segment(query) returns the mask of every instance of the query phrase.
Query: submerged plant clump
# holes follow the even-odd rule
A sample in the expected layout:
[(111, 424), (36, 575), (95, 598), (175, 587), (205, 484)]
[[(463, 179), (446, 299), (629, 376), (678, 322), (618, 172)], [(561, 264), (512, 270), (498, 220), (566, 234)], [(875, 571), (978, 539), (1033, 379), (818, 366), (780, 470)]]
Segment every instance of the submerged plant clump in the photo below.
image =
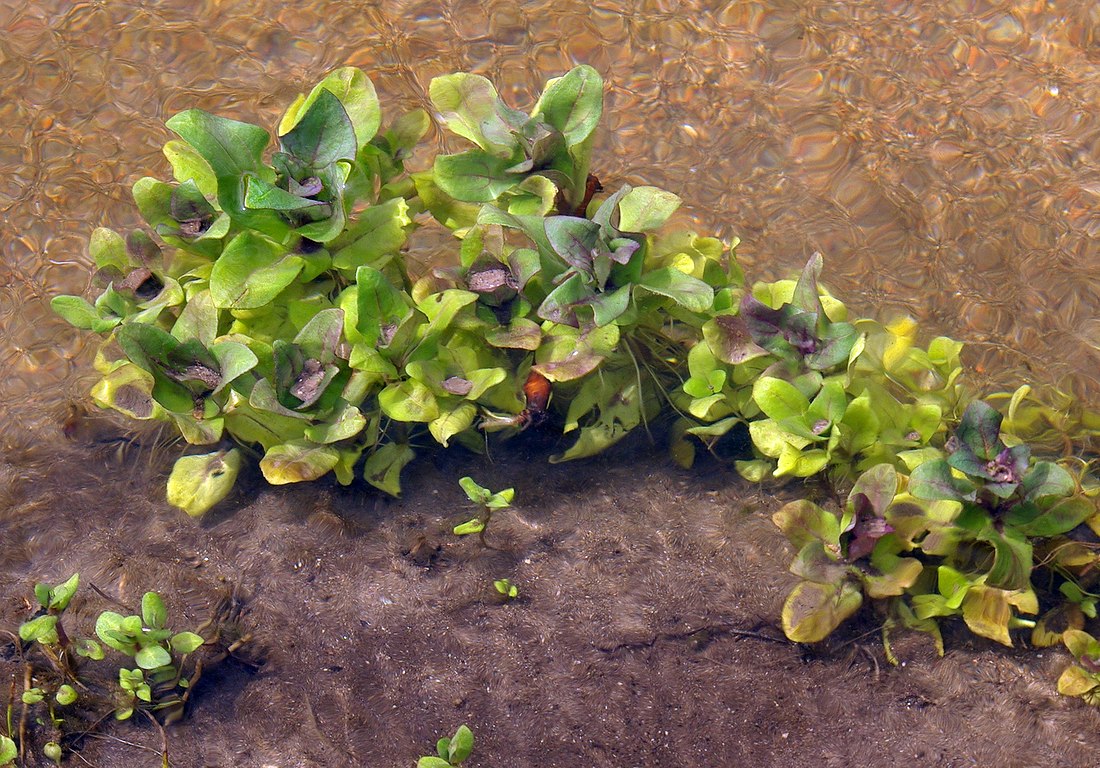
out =
[[(24, 663), (23, 685), (18, 701), (21, 706), (18, 730), (12, 727), (15, 685), (13, 680), (13, 700), (8, 703), (7, 735), (0, 739), (0, 767), (13, 763), (16, 757), (26, 757), (31, 739), (26, 726), (34, 721), (52, 737), (42, 745), (42, 754), (59, 765), (64, 751), (110, 716), (123, 721), (139, 711), (155, 722), (169, 724), (182, 719), (192, 688), (202, 674), (203, 664), (195, 652), (218, 641), (190, 631), (174, 632), (168, 628), (167, 608), (158, 593), (146, 592), (142, 599), (140, 615), (123, 616), (111, 611), (101, 611), (95, 624), (97, 640), (71, 634), (64, 616), (80, 585), (79, 573), (69, 579), (54, 586), (41, 582), (34, 587), (39, 610), (19, 627), (16, 652)], [(120, 667), (109, 659), (104, 646), (131, 659)], [(96, 668), (109, 670), (106, 682)]]
[[(674, 460), (690, 466), (699, 447), (727, 459), (748, 479), (821, 476), (850, 493), (839, 511), (795, 501), (774, 518), (799, 552), (792, 569), (801, 580), (784, 606), (784, 630), (795, 641), (817, 642), (870, 600), (879, 607), (885, 630), (902, 625), (939, 635), (937, 620), (958, 615), (975, 633), (1004, 642), (1047, 602), (1053, 611), (1035, 624), (1034, 641), (1051, 643), (1096, 613), (1091, 577), (1097, 558), (1083, 531), (1100, 528), (1085, 468), (1034, 459), (1020, 437), (1060, 428), (1057, 409), (1036, 405), (1025, 390), (1010, 398), (1004, 435), (1000, 414), (963, 388), (960, 343), (940, 336), (921, 347), (914, 320), (851, 319), (844, 305), (818, 285), (823, 259), (811, 256), (798, 279), (746, 284), (731, 243), (667, 227), (680, 198), (654, 187), (625, 185), (607, 193), (593, 172), (594, 135), (603, 112), (603, 82), (592, 67), (581, 66), (549, 82), (529, 112), (506, 105), (486, 78), (460, 73), (433, 79), (428, 95), (444, 127), (471, 145), (410, 175), (404, 165), (432, 124), (423, 110), (400, 116), (385, 127), (372, 83), (359, 69), (340, 68), (296, 100), (279, 123), (275, 148), (266, 129), (192, 109), (166, 123), (179, 137), (163, 147), (175, 180), (140, 179), (132, 193), (148, 227), (124, 235), (99, 228), (90, 242), (102, 291), (92, 302), (72, 295), (54, 298), (54, 309), (75, 326), (101, 334), (95, 402), (137, 419), (170, 421), (199, 452), (180, 458), (168, 479), (169, 501), (198, 516), (225, 498), (249, 455), (272, 484), (309, 481), (331, 473), (344, 485), (359, 479), (396, 496), (403, 469), (427, 442), (483, 451), (489, 439), (530, 428), (559, 429), (574, 439), (552, 462), (589, 457), (660, 420), (667, 427)], [(416, 275), (405, 262), (416, 229), (432, 220), (453, 233), (455, 258)], [(463, 487), (484, 512), (454, 531), (483, 535), (491, 512), (511, 500), (465, 479)], [(1040, 595), (1031, 574), (1041, 566), (1057, 598)]]

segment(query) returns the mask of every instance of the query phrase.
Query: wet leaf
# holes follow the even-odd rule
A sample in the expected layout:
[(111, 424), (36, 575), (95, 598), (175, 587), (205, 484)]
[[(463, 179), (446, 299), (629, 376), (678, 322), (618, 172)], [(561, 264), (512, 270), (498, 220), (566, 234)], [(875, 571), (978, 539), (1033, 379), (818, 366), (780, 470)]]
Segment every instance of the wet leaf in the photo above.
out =
[(56, 645), (60, 641), (55, 627), (59, 618), (55, 615), (43, 615), (31, 619), (19, 626), (19, 637), (26, 642), (32, 642), (37, 641), (47, 645)]
[(836, 515), (807, 500), (797, 500), (787, 504), (775, 513), (772, 518), (774, 523), (793, 545), (799, 550), (813, 541), (821, 541), (839, 550), (840, 525)]
[(453, 436), (468, 429), (472, 426), (477, 413), (477, 407), (472, 402), (462, 402), (453, 409), (444, 413), (429, 423), (429, 430), (438, 443), (446, 447)]
[(1045, 538), (1069, 532), (1089, 519), (1097, 511), (1094, 503), (1083, 497), (1073, 497), (1060, 500), (1045, 510), (1032, 504), (1020, 504), (1015, 506), (1004, 515), (1005, 524), (1024, 536)]
[(413, 449), (406, 444), (388, 443), (378, 448), (368, 456), (364, 468), (364, 479), (373, 486), (393, 496), (400, 496), (401, 491), (400, 482), (400, 474), (402, 470), (415, 456)]
[(170, 644), (173, 651), (180, 654), (189, 654), (193, 652), (203, 645), (205, 641), (203, 637), (193, 632), (186, 631), (178, 633), (172, 636), (170, 640)]
[(511, 171), (512, 163), (507, 159), (476, 150), (472, 150), (462, 154), (437, 156), (434, 166), (435, 181), (442, 191), (460, 201), (473, 202), (491, 202), (517, 184), (522, 177)]
[(183, 510), (190, 516), (199, 517), (225, 498), (233, 488), (242, 464), (241, 450), (235, 448), (228, 451), (218, 451), (208, 454), (184, 456), (176, 461), (167, 483), (167, 502)]
[(544, 222), (546, 237), (553, 250), (564, 262), (585, 273), (591, 273), (593, 268), (593, 257), (599, 241), (600, 229), (599, 225), (589, 220), (570, 216), (552, 216), (546, 218)]
[(867, 499), (873, 514), (882, 517), (887, 509), (893, 501), (898, 489), (898, 476), (895, 468), (889, 464), (879, 464), (864, 472), (856, 481), (849, 495), (849, 502), (861, 493)]
[(435, 397), (427, 386), (415, 380), (407, 380), (389, 384), (378, 395), (378, 402), (384, 414), (398, 421), (428, 423), (439, 417), (440, 411)]
[(1058, 692), (1063, 695), (1083, 697), (1100, 687), (1100, 677), (1077, 666), (1069, 666), (1062, 674), (1057, 682)]
[(367, 424), (367, 420), (359, 409), (346, 404), (334, 417), (330, 417), (328, 421), (307, 427), (304, 432), (306, 439), (315, 443), (324, 444), (333, 443), (352, 438), (361, 432)]
[(956, 432), (957, 439), (969, 447), (978, 458), (988, 461), (994, 459), (1006, 447), (1000, 438), (1001, 414), (983, 401), (975, 400), (967, 406)]
[(809, 400), (790, 383), (780, 379), (765, 376), (757, 379), (753, 387), (753, 399), (763, 412), (770, 418), (775, 420), (805, 416), (810, 406)]
[(339, 461), (339, 454), (336, 448), (328, 445), (319, 445), (307, 440), (296, 440), (284, 444), (271, 447), (260, 462), (260, 468), (267, 482), (273, 485), (277, 485), (315, 480), (330, 472)]
[(973, 485), (967, 481), (953, 477), (950, 466), (945, 459), (933, 459), (922, 463), (913, 470), (909, 480), (908, 490), (914, 497), (930, 500), (972, 500), (976, 494)]
[(723, 362), (732, 365), (737, 365), (752, 359), (767, 355), (768, 351), (758, 345), (753, 341), (745, 320), (738, 315), (720, 315), (703, 325), (703, 335), (706, 342), (716, 357)]
[[(338, 97), (322, 85), (314, 89), (303, 105), (304, 110), (287, 133), (280, 135), (280, 141), (284, 150), (311, 168), (320, 169), (339, 160), (355, 160), (357, 148), (356, 131), (348, 114)], [(364, 76), (362, 82), (368, 82)]]
[(365, 146), (376, 134), (381, 121), (381, 110), (373, 83), (362, 71), (354, 67), (342, 67), (330, 73), (313, 88), (308, 96), (299, 96), (289, 108), (279, 123), (278, 132), (281, 136), (289, 133), (302, 121), (322, 95), (322, 91), (333, 94), (337, 98), (354, 128), (354, 137), (359, 147)]
[(294, 281), (304, 267), (303, 259), (288, 252), (280, 245), (250, 232), (242, 232), (227, 245), (222, 255), (215, 263), (210, 276), (210, 291), (215, 306), (222, 309), (253, 309), (265, 306)]
[(500, 153), (510, 156), (515, 140), (512, 135), (511, 128), (502, 118), (498, 109), (499, 101), (496, 90), (490, 81), (482, 76), (463, 73), (434, 77), (429, 86), (429, 98), (449, 129), (456, 134), (470, 140), (487, 152)]
[(561, 77), (550, 80), (533, 111), (533, 116), (540, 117), (563, 134), (569, 147), (578, 145), (590, 136), (599, 122), (603, 106), (603, 82), (598, 72), (588, 65), (580, 65)]
[(672, 299), (677, 304), (692, 312), (704, 312), (711, 308), (714, 298), (714, 290), (704, 282), (673, 268), (666, 268), (648, 272), (635, 282), (635, 292), (642, 290)]
[(269, 133), (260, 127), (211, 114), (197, 109), (190, 109), (172, 116), (165, 125), (187, 142), (209, 165), (219, 180), (258, 170), (262, 167), (262, 155), (270, 140)]
[(395, 328), (413, 312), (406, 302), (404, 294), (392, 285), (382, 272), (369, 266), (360, 266), (356, 272), (356, 280), (358, 288), (356, 304), (358, 312), (356, 328), (370, 347), (384, 339), (387, 328)]
[(158, 644), (154, 644), (141, 647), (134, 656), (134, 660), (141, 669), (148, 670), (153, 670), (172, 664), (172, 659), (170, 653)]
[(1064, 468), (1050, 461), (1037, 461), (1023, 476), (1021, 484), (1027, 500), (1032, 501), (1051, 496), (1063, 497), (1072, 494), (1076, 490), (1076, 485), (1072, 477)]
[(167, 621), (167, 609), (161, 597), (155, 592), (146, 592), (143, 596), (141, 604), (142, 614), (142, 620), (146, 628), (153, 629), (163, 629)]
[(56, 296), (51, 301), (51, 309), (68, 323), (79, 329), (88, 330), (98, 333), (106, 333), (116, 326), (121, 320), (117, 317), (103, 317), (97, 309), (84, 299), (76, 296)]
[(677, 195), (655, 187), (644, 186), (632, 188), (619, 202), (619, 210), (620, 216), (618, 229), (624, 232), (646, 232), (660, 228), (680, 206), (682, 201)]
[(825, 584), (810, 582), (802, 582), (795, 587), (785, 601), (782, 612), (782, 623), (785, 634), (792, 642), (811, 643), (823, 640), (846, 619), (855, 613), (862, 603), (862, 595), (858, 587), (845, 581), (838, 584)]

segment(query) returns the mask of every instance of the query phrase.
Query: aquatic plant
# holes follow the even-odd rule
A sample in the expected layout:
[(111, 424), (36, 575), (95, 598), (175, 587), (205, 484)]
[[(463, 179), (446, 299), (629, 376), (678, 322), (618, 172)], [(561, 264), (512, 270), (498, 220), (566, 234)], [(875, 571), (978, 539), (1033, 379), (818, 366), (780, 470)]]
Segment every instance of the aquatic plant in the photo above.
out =
[[(30, 741), (26, 727), (32, 709), (40, 713), (34, 721), (48, 729), (51, 737), (41, 749), (50, 760), (59, 764), (64, 746), (72, 744), (73, 734), (98, 727), (109, 714), (122, 721), (138, 710), (153, 722), (169, 724), (182, 718), (192, 687), (202, 674), (202, 662), (188, 658), (209, 642), (194, 631), (174, 632), (167, 628), (168, 618), (164, 602), (154, 591), (143, 595), (140, 615), (124, 616), (109, 610), (99, 613), (94, 630), (105, 646), (128, 656), (134, 668), (120, 667), (108, 658), (99, 642), (71, 634), (63, 625), (64, 613), (79, 589), (80, 575), (76, 574), (58, 585), (39, 583), (34, 588), (40, 611), (20, 626), (16, 650), (25, 661), (25, 677), (18, 699), (23, 708), (18, 731), (12, 731), (12, 710), (16, 701), (9, 702), (6, 738), (17, 746), (16, 756), (25, 754)], [(221, 627), (215, 616), (204, 626), (213, 626), (216, 638)], [(105, 688), (102, 679), (105, 674), (118, 685)], [(8, 755), (8, 742), (0, 740), (0, 755)]]
[[(461, 72), (433, 79), (428, 95), (445, 128), (474, 147), (436, 157), (429, 169), (409, 174), (404, 165), (432, 123), (422, 110), (403, 115), (382, 128), (382, 111), (369, 77), (353, 67), (336, 70), (290, 106), (272, 138), (264, 128), (191, 109), (167, 121), (178, 137), (163, 147), (175, 181), (138, 180), (132, 194), (147, 226), (125, 235), (97, 228), (89, 243), (101, 290), (96, 299), (56, 296), (52, 306), (70, 324), (102, 335), (93, 400), (135, 419), (170, 421), (196, 452), (179, 459), (168, 480), (168, 501), (200, 516), (228, 495), (247, 457), (254, 457), (269, 484), (313, 481), (331, 472), (342, 485), (360, 479), (389, 494), (400, 494), (402, 471), (425, 443), (476, 450), (526, 429), (558, 429), (574, 441), (550, 461), (576, 460), (604, 451), (638, 428), (667, 427), (672, 456), (687, 467), (700, 446), (734, 465), (746, 479), (821, 477), (848, 495), (840, 511), (800, 501), (777, 512), (774, 520), (799, 551), (792, 569), (800, 578), (784, 607), (783, 626), (792, 640), (820, 641), (868, 600), (880, 610), (889, 654), (889, 632), (899, 625), (931, 633), (942, 647), (937, 620), (958, 615), (975, 633), (1009, 644), (1012, 628), (1033, 626), (1035, 642), (1052, 642), (1096, 611), (1089, 574), (1097, 561), (1094, 549), (1070, 535), (1084, 525), (1100, 531), (1088, 467), (1033, 459), (1022, 438), (1059, 439), (1100, 424), (1061, 398), (1049, 404), (1021, 389), (1005, 398), (1007, 419), (964, 387), (960, 343), (941, 336), (921, 346), (916, 321), (857, 319), (819, 283), (824, 261), (815, 253), (797, 278), (747, 285), (731, 243), (668, 227), (681, 199), (656, 187), (624, 185), (608, 195), (593, 172), (595, 136), (603, 110), (601, 78), (582, 65), (551, 81), (527, 111), (506, 104), (486, 78)], [(416, 274), (406, 262), (416, 228), (433, 220), (454, 234), (453, 257)], [(511, 502), (511, 490), (495, 494), (464, 477), (463, 489), (483, 510), (454, 533), (483, 535), (493, 512)], [(1058, 611), (1034, 623), (1039, 604), (1033, 572), (1045, 568)], [(138, 666), (123, 683), (139, 702), (151, 670)], [(38, 628), (51, 642), (48, 607)], [(144, 634), (123, 641), (137, 655)]]
[(470, 500), (481, 507), (478, 516), (454, 527), (453, 531), (455, 535), (477, 534), (482, 545), (485, 546), (485, 532), (494, 512), (498, 510), (508, 508), (514, 498), (514, 488), (509, 488), (495, 493), (479, 485), (471, 478), (467, 476), (460, 479), (459, 484)]
[(437, 756), (425, 756), (420, 758), (417, 763), (417, 768), (449, 768), (460, 765), (468, 758), (472, 751), (474, 742), (473, 732), (465, 725), (460, 725), (453, 736), (441, 738), (437, 743)]
[(518, 587), (506, 578), (492, 581), (495, 591), (506, 600), (515, 600), (519, 595)]
[(159, 715), (164, 722), (173, 722), (182, 717), (191, 680), (183, 674), (183, 662), (187, 656), (203, 645), (205, 641), (200, 635), (189, 631), (174, 633), (166, 628), (167, 612), (162, 599), (154, 592), (146, 592), (142, 599), (141, 615), (124, 616), (110, 611), (101, 612), (96, 622), (96, 633), (107, 646), (132, 658), (136, 668), (119, 670), (119, 684), (124, 697), (115, 714), (116, 719), (128, 719), (137, 708), (146, 708)]

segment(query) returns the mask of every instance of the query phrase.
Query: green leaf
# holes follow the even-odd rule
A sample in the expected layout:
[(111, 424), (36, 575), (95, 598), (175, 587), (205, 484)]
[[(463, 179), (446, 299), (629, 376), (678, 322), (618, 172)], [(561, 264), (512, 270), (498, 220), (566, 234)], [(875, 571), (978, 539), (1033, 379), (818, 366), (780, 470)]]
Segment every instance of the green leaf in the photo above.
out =
[(477, 150), (472, 150), (462, 154), (437, 156), (434, 165), (435, 180), (441, 190), (457, 200), (468, 202), (491, 202), (518, 183), (523, 177), (508, 170), (514, 165), (510, 160)]
[(192, 517), (200, 517), (225, 498), (233, 488), (242, 464), (242, 455), (239, 449), (234, 448), (227, 451), (218, 451), (205, 454), (179, 457), (174, 465), (167, 484), (167, 503), (183, 510)]
[(674, 268), (666, 268), (645, 273), (635, 284), (636, 292), (640, 289), (669, 298), (690, 312), (705, 312), (711, 308), (714, 298), (714, 291), (708, 284)]
[(213, 390), (212, 395), (216, 395), (228, 385), (258, 365), (258, 359), (254, 352), (242, 343), (231, 341), (221, 341), (210, 346), (210, 351), (219, 364), (221, 375), (221, 380), (217, 387)]
[(510, 157), (516, 141), (511, 132), (511, 128), (500, 115), (498, 95), (491, 82), (482, 76), (463, 73), (434, 77), (429, 86), (429, 98), (451, 131), (477, 144), (483, 150)]
[(55, 586), (50, 591), (51, 596), (47, 607), (53, 610), (60, 611), (64, 611), (68, 606), (72, 598), (75, 594), (79, 586), (79, 573), (73, 575), (64, 582)]
[(753, 387), (753, 399), (763, 412), (770, 418), (776, 420), (801, 417), (806, 414), (810, 406), (809, 400), (797, 389), (787, 381), (768, 376), (764, 376), (757, 379)]
[(171, 636), (170, 643), (173, 651), (180, 654), (189, 654), (193, 652), (203, 645), (205, 641), (203, 637), (193, 632), (185, 631)]
[(92, 233), (89, 243), (89, 252), (95, 263), (97, 269), (108, 269), (113, 268), (124, 274), (137, 265), (131, 258), (127, 250), (125, 239), (118, 233), (108, 228), (98, 227)]
[(367, 424), (367, 420), (359, 409), (346, 404), (336, 415), (323, 423), (310, 426), (305, 429), (305, 437), (312, 442), (326, 444), (349, 439), (360, 433)]
[(1005, 445), (1000, 438), (1001, 414), (983, 401), (975, 400), (967, 406), (956, 432), (956, 437), (965, 444), (980, 458), (988, 461), (996, 458)]
[(298, 196), (271, 183), (256, 177), (249, 177), (246, 181), (243, 203), (246, 208), (258, 210), (295, 211), (326, 205), (326, 201)]
[(138, 666), (144, 670), (154, 670), (158, 668), (170, 665), (172, 662), (171, 654), (159, 644), (145, 645), (134, 655), (134, 659)]
[(402, 422), (431, 422), (439, 416), (439, 408), (435, 397), (427, 386), (413, 379), (387, 385), (378, 395), (378, 402), (383, 412), (389, 417)]
[[(373, 83), (362, 71), (354, 67), (342, 67), (330, 73), (313, 88), (308, 96), (299, 96), (286, 112), (278, 127), (278, 133), (282, 136), (291, 132), (308, 113), (323, 91), (331, 93), (336, 96), (354, 128), (354, 137), (358, 146), (364, 148), (376, 134), (381, 121), (381, 110)], [(412, 143), (416, 142), (423, 132)]]
[(260, 127), (210, 114), (198, 109), (189, 109), (174, 116), (166, 122), (166, 126), (186, 141), (209, 165), (219, 180), (228, 177), (237, 177), (248, 172), (257, 171), (263, 166), (262, 155), (270, 140), (269, 133)]
[(674, 194), (655, 187), (643, 186), (633, 188), (619, 201), (619, 210), (620, 216), (618, 229), (624, 232), (646, 232), (657, 229), (662, 226), (681, 204), (681, 199)]
[[(1096, 513), (1096, 508), (1093, 502), (1080, 496), (1062, 499), (1048, 509), (1042, 510), (1028, 504), (1018, 504), (1006, 513), (1004, 519), (1005, 524), (1024, 536), (1046, 538), (1067, 533), (1083, 523)], [(1021, 517), (1029, 507), (1034, 511), (1039, 511), (1038, 515)]]
[(219, 314), (213, 303), (209, 290), (204, 289), (191, 295), (171, 330), (172, 335), (182, 342), (192, 339), (198, 340), (202, 344), (209, 347), (218, 335)]
[(592, 134), (601, 119), (603, 104), (603, 82), (598, 72), (589, 65), (581, 65), (574, 68), (564, 76), (550, 80), (533, 111), (533, 116), (540, 117), (563, 134), (569, 148), (580, 144)]
[(104, 611), (98, 616), (95, 627), (96, 634), (108, 647), (126, 654), (131, 655), (136, 649), (136, 644), (131, 640), (121, 640), (119, 636), (124, 618), (119, 614), (109, 611)]
[(452, 765), (458, 765), (468, 758), (472, 751), (474, 743), (474, 737), (470, 729), (465, 725), (461, 725), (457, 730), (454, 736), (450, 739), (449, 748), (449, 759)]
[(392, 337), (392, 332), (412, 311), (406, 302), (405, 294), (393, 286), (383, 273), (369, 266), (360, 266), (356, 272), (357, 291), (356, 305), (358, 313), (356, 328), (368, 345), (373, 346), (381, 340), (386, 341)]
[(364, 468), (364, 478), (368, 483), (382, 491), (396, 497), (401, 494), (400, 479), (401, 470), (416, 456), (413, 450), (409, 445), (402, 443), (388, 443), (376, 449), (366, 460)]
[(453, 528), (454, 535), (464, 535), (479, 534), (485, 530), (486, 526), (482, 519), (475, 518), (458, 525)]
[(801, 549), (809, 543), (819, 541), (838, 549), (841, 532), (840, 523), (836, 515), (823, 509), (808, 500), (803, 499), (790, 502), (772, 515), (773, 522), (788, 539), (796, 549)]
[(429, 423), (429, 429), (435, 440), (445, 447), (449, 446), (449, 440), (455, 435), (467, 430), (472, 426), (477, 413), (477, 407), (472, 402), (463, 402), (453, 409), (444, 413)]
[(223, 309), (253, 309), (265, 306), (294, 281), (305, 265), (302, 258), (286, 251), (283, 246), (250, 232), (242, 232), (231, 241), (213, 267), (210, 276), (210, 291), (215, 307)]
[[(13, 739), (9, 738), (8, 736), (0, 735), (0, 766), (6, 766), (13, 763), (18, 755), (18, 749)], [(424, 768), (432, 768), (430, 765)]]
[(753, 341), (747, 325), (742, 317), (735, 315), (719, 315), (705, 323), (702, 330), (705, 341), (717, 359), (731, 365), (737, 365), (768, 354), (767, 350), (759, 346)]
[(1064, 468), (1050, 461), (1037, 461), (1024, 475), (1021, 484), (1027, 500), (1032, 501), (1049, 496), (1065, 497), (1073, 493), (1076, 489), (1076, 485), (1071, 475)]
[(338, 449), (328, 445), (319, 445), (307, 440), (295, 440), (284, 444), (271, 447), (260, 462), (260, 468), (266, 480), (273, 485), (278, 485), (315, 480), (326, 474), (336, 466), (340, 459)]
[[(78, 698), (77, 690), (70, 685), (64, 684), (59, 687), (56, 693), (55, 698), (58, 704), (62, 706), (67, 706), (73, 704)], [(0, 766), (4, 762), (0, 758)]]
[(205, 197), (214, 197), (218, 192), (217, 178), (211, 166), (196, 149), (186, 142), (173, 140), (168, 142), (163, 146), (162, 151), (172, 167), (174, 179), (178, 182), (183, 183), (192, 181)]
[(451, 768), (451, 763), (442, 758), (433, 756), (420, 757), (417, 763), (417, 768)]
[(849, 504), (854, 504), (855, 497), (860, 494), (866, 497), (874, 513), (881, 517), (889, 506), (897, 493), (898, 485), (898, 473), (892, 464), (883, 463), (875, 466), (864, 472), (856, 481), (849, 495)]
[(847, 581), (836, 584), (825, 584), (805, 581), (795, 586), (785, 602), (782, 611), (782, 624), (786, 636), (794, 642), (811, 643), (823, 640), (846, 619), (856, 612), (862, 603), (862, 595), (858, 587)]
[(359, 214), (355, 222), (347, 229), (347, 237), (352, 241), (333, 253), (333, 268), (354, 271), (357, 267), (365, 265), (378, 268), (390, 256), (399, 253), (407, 238), (406, 228), (412, 224), (408, 204), (403, 198), (395, 198), (373, 206)]
[(150, 591), (144, 594), (141, 602), (142, 614), (142, 620), (145, 626), (150, 629), (163, 629), (167, 621), (167, 610), (161, 597), (155, 592)]
[(73, 642), (73, 646), (77, 654), (82, 657), (89, 658), (93, 660), (102, 660), (105, 656), (104, 652), (101, 646), (93, 640), (86, 638), (76, 638)]
[(930, 500), (951, 500), (962, 501), (974, 498), (974, 487), (969, 482), (953, 476), (950, 465), (943, 459), (935, 459), (923, 462), (913, 470), (909, 480), (908, 492), (918, 498)]
[(56, 631), (56, 625), (59, 618), (55, 615), (45, 615), (36, 617), (22, 624), (19, 628), (19, 637), (26, 642), (38, 641), (46, 645), (56, 645), (59, 641), (59, 637)]
[(119, 323), (120, 319), (116, 317), (102, 317), (97, 309), (84, 299), (76, 296), (54, 296), (51, 300), (51, 307), (54, 312), (71, 325), (82, 330), (91, 330), (97, 333), (105, 333), (109, 331)]
[(356, 131), (339, 98), (326, 88), (318, 88), (310, 95), (312, 101), (290, 131), (280, 136), (280, 141), (285, 151), (304, 163), (308, 168), (321, 169), (339, 160), (355, 160), (357, 148)]

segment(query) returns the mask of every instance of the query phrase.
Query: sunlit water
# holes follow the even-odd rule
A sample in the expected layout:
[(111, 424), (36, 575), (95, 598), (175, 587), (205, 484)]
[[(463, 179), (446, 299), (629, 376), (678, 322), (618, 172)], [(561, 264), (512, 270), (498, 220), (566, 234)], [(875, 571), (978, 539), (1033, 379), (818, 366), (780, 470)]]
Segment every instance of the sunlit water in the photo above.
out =
[[(607, 81), (605, 120), (593, 167), (609, 189), (625, 182), (669, 188), (686, 201), (677, 223), (743, 242), (738, 254), (751, 280), (790, 274), (816, 249), (826, 257), (825, 282), (859, 314), (885, 319), (906, 312), (920, 320), (928, 336), (943, 332), (968, 342), (967, 363), (987, 385), (1056, 384), (1100, 406), (1100, 6), (1093, 2), (682, 3), (678, 2), (377, 2), (0, 0), (0, 249), (0, 526), (19, 542), (5, 549), (0, 585), (21, 594), (31, 578), (66, 567), (95, 569), (106, 585), (184, 583), (192, 566), (207, 578), (194, 612), (201, 615), (215, 571), (256, 591), (257, 628), (308, 626), (300, 607), (320, 598), (301, 566), (382, 541), (364, 568), (394, 590), (419, 578), (416, 566), (394, 567), (388, 542), (424, 523), (387, 518), (351, 544), (316, 529), (314, 517), (333, 516), (311, 488), (270, 495), (268, 508), (234, 512), (206, 529), (163, 511), (163, 476), (125, 487), (126, 471), (116, 471), (104, 514), (119, 515), (89, 536), (86, 516), (50, 514), (65, 503), (64, 479), (76, 482), (80, 510), (93, 506), (95, 461), (116, 446), (72, 444), (65, 452), (74, 472), (52, 472), (48, 488), (37, 489), (73, 402), (85, 401), (94, 342), (53, 316), (47, 302), (54, 293), (83, 293), (91, 280), (86, 241), (96, 225), (123, 230), (140, 225), (128, 188), (143, 175), (167, 177), (165, 118), (193, 106), (272, 127), (289, 101), (334, 67), (352, 63), (371, 74), (389, 117), (426, 102), (431, 77), (461, 69), (483, 73), (517, 106), (529, 105), (544, 81), (578, 63), (592, 63)], [(663, 632), (682, 611), (678, 596), (706, 587), (707, 603), (772, 616), (782, 593), (775, 532), (765, 518), (742, 519), (740, 509), (725, 512), (740, 527), (726, 548), (730, 520), (711, 521), (716, 501), (708, 497), (692, 525), (669, 525), (691, 545), (671, 549), (670, 563), (713, 544), (730, 562), (709, 563), (698, 577), (637, 559), (637, 573), (654, 573), (652, 594), (677, 597), (655, 614), (647, 590), (636, 615)], [(564, 581), (579, 568), (607, 569), (609, 545), (575, 541), (561, 534), (575, 558), (545, 581)], [(244, 688), (242, 712), (283, 697), (297, 710), (297, 689), (274, 676)], [(440, 592), (446, 599), (505, 571), (467, 573), (454, 565)], [(447, 239), (422, 230), (411, 242), (417, 260), (442, 258)], [(671, 495), (631, 537), (660, 536), (669, 511), (684, 505)], [(532, 677), (522, 658), (507, 668), (500, 656), (474, 680)], [(552, 612), (529, 574), (533, 627), (555, 626)], [(404, 751), (433, 733), (443, 714), (424, 715), (415, 739), (394, 737)], [(414, 473), (454, 497), (453, 480), (424, 463)], [(612, 616), (624, 615), (618, 580), (608, 579), (605, 598)], [(384, 701), (387, 711), (427, 686), (413, 680)], [(523, 555), (541, 546), (540, 529), (519, 527)], [(534, 723), (590, 722), (588, 709), (570, 719), (548, 709)], [(380, 629), (340, 664), (372, 658)], [(936, 669), (939, 697), (952, 697), (950, 666)], [(563, 530), (584, 531), (588, 510), (574, 509)], [(533, 516), (541, 498), (534, 487), (520, 492)], [(355, 620), (380, 609), (362, 596)], [(823, 707), (818, 730), (841, 719)], [(468, 655), (484, 637), (467, 629)], [(973, 677), (958, 675), (960, 692), (973, 688)], [(807, 708), (825, 699), (808, 687)], [(635, 729), (607, 727), (609, 740)], [(982, 708), (989, 722), (1011, 717)], [(417, 647), (417, 634), (393, 646)], [(778, 683), (794, 672), (776, 666)]]
[[(0, 205), (5, 221), (0, 269), (0, 358), (4, 381), (0, 415), (49, 430), (61, 404), (83, 393), (90, 359), (90, 341), (51, 315), (46, 302), (55, 292), (83, 292), (89, 281), (86, 239), (97, 224), (125, 228), (139, 224), (127, 190), (141, 175), (168, 175), (159, 147), (170, 136), (161, 123), (173, 113), (194, 106), (271, 126), (290, 99), (334, 66), (353, 63), (371, 73), (390, 115), (424, 101), (431, 76), (461, 69), (485, 73), (517, 105), (529, 103), (542, 81), (581, 61), (594, 65), (608, 81), (606, 119), (594, 166), (605, 183), (649, 183), (671, 189), (687, 202), (681, 220), (703, 232), (744, 239), (739, 254), (751, 278), (789, 274), (815, 249), (826, 255), (826, 282), (860, 313), (880, 317), (909, 312), (931, 333), (947, 333), (970, 343), (969, 364), (1000, 382), (1058, 382), (1092, 403), (1100, 402), (1100, 110), (1100, 6), (1090, 2), (996, 4), (983, 2), (773, 3), (383, 2), (13, 2), (0, 3), (0, 164)], [(429, 252), (440, 243), (428, 235), (420, 240)]]

